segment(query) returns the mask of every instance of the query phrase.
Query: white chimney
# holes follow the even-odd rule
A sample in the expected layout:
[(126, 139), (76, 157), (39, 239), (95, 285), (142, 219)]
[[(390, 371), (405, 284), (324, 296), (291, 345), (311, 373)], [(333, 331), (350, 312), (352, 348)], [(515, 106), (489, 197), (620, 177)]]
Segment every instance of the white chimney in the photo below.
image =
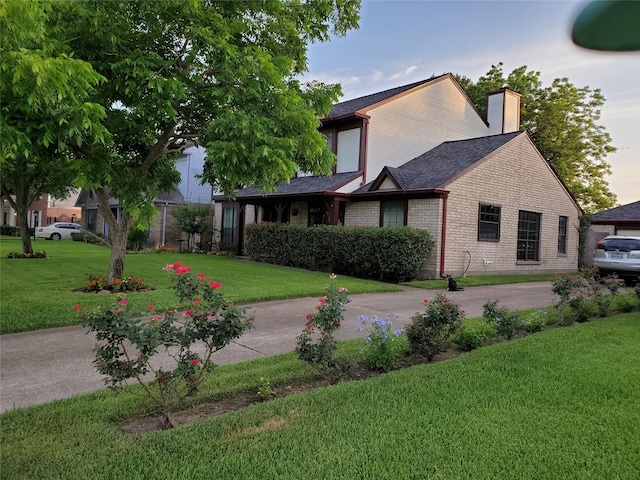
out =
[(491, 135), (515, 132), (520, 130), (520, 105), (521, 95), (506, 88), (503, 88), (498, 91), (487, 94), (487, 121), (489, 124), (489, 134)]

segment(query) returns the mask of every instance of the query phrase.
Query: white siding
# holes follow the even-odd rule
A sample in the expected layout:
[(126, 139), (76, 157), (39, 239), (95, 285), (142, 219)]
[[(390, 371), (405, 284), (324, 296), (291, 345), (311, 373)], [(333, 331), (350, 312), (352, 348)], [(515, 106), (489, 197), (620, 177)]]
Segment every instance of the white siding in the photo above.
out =
[(442, 80), (432, 83), (418, 90), (371, 109), (366, 112), (370, 117), (368, 136), (368, 151), (366, 181), (372, 181), (378, 175), (384, 166), (396, 167), (420, 155), (445, 141), (480, 137), (488, 134), (488, 128), (468, 99), (448, 76)]
[(176, 168), (180, 174), (181, 180), (177, 187), (186, 202), (191, 203), (209, 204), (211, 202), (212, 188), (209, 184), (202, 185), (196, 176), (203, 173), (206, 154), (204, 148), (194, 146), (186, 149), (181, 157), (176, 160)]
[(337, 193), (350, 193), (362, 186), (362, 176), (359, 176), (359, 177), (336, 190)]
[(487, 111), (487, 120), (489, 124), (489, 135), (515, 132), (519, 130), (520, 126), (520, 95), (509, 90), (502, 90), (488, 96)]

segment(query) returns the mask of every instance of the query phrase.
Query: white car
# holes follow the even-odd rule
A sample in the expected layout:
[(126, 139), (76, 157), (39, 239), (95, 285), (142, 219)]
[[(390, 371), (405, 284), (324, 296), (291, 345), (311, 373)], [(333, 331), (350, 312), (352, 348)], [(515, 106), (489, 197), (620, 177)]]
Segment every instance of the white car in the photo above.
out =
[(627, 284), (637, 282), (640, 278), (640, 237), (630, 236), (614, 236), (608, 236), (599, 241), (595, 248), (593, 258), (594, 264), (601, 275), (615, 274), (624, 279)]
[(56, 241), (63, 239), (71, 239), (71, 234), (74, 232), (80, 232), (81, 228), (79, 224), (64, 222), (56, 222), (46, 226), (37, 228), (36, 237), (48, 239)]

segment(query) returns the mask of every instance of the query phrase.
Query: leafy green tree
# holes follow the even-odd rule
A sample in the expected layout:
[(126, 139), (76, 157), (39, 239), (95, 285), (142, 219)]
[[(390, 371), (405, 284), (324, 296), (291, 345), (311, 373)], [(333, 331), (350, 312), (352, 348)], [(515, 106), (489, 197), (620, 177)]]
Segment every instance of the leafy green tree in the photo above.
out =
[[(307, 70), (307, 42), (328, 41), (330, 34), (343, 35), (350, 29), (357, 27), (360, 0), (331, 0), (229, 1), (181, 0), (118, 2), (82, 1), (54, 3), (59, 15), (50, 27), (68, 43), (78, 57), (90, 62), (94, 69), (106, 78), (92, 98), (105, 107), (107, 117), (105, 123), (113, 139), (109, 147), (85, 146), (81, 153), (92, 160), (84, 164), (84, 187), (94, 187), (111, 234), (112, 251), (109, 278), (122, 276), (127, 232), (136, 219), (150, 215), (152, 198), (159, 189), (167, 189), (176, 183), (175, 158), (191, 141), (206, 146), (208, 157), (203, 179), (231, 196), (239, 184), (255, 184), (265, 190), (273, 190), (279, 181), (291, 178), (298, 169), (319, 174), (329, 173), (334, 158), (317, 129), (320, 117), (327, 113), (340, 94), (339, 86), (316, 83), (302, 84), (298, 77)], [(108, 206), (108, 193), (125, 205), (119, 223)]]
[(187, 251), (191, 250), (194, 236), (198, 235), (202, 236), (213, 232), (213, 228), (210, 222), (210, 206), (192, 205), (185, 203), (177, 206), (172, 210), (172, 216), (176, 219), (179, 229), (187, 235)]
[(101, 123), (105, 112), (100, 105), (87, 101), (90, 94), (103, 78), (87, 63), (73, 57), (67, 47), (49, 34), (45, 26), (50, 9), (33, 1), (16, 1), (0, 0), (0, 93), (2, 101), (0, 113), (0, 129), (2, 136), (0, 147), (0, 193), (15, 210), (19, 220), (23, 253), (33, 253), (28, 227), (27, 213), (30, 205), (42, 195), (48, 193), (62, 198), (69, 193), (79, 166), (72, 150), (85, 145), (103, 141), (109, 136)]
[(605, 99), (600, 90), (587, 87), (576, 87), (566, 78), (555, 79), (550, 86), (544, 87), (540, 79), (540, 72), (527, 70), (527, 66), (516, 68), (505, 78), (501, 63), (495, 65), (475, 83), (466, 77), (457, 77), (463, 87), (480, 112), (486, 115), (486, 94), (506, 87), (521, 94), (521, 129), (528, 131), (543, 155), (566, 185), (585, 211), (593, 212), (613, 207), (617, 198), (610, 190), (605, 177), (611, 173), (611, 167), (606, 161), (606, 155), (615, 151), (605, 127), (598, 124)]

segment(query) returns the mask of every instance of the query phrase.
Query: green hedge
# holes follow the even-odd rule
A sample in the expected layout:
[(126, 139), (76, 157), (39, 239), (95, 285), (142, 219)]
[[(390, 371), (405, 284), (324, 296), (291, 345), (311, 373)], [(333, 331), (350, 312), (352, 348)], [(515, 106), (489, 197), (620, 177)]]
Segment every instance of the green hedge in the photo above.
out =
[[(20, 236), (19, 227), (7, 225), (1, 225), (0, 228), (0, 235), (13, 236), (15, 237)], [(34, 236), (35, 233), (34, 228), (29, 227), (29, 236)]]
[(329, 269), (335, 273), (358, 277), (397, 282), (412, 278), (425, 267), (433, 248), (434, 242), (427, 231), (406, 227), (396, 228), (323, 226), (308, 227), (267, 223), (246, 225), (246, 250), (253, 260), (264, 262), (313, 270)]

